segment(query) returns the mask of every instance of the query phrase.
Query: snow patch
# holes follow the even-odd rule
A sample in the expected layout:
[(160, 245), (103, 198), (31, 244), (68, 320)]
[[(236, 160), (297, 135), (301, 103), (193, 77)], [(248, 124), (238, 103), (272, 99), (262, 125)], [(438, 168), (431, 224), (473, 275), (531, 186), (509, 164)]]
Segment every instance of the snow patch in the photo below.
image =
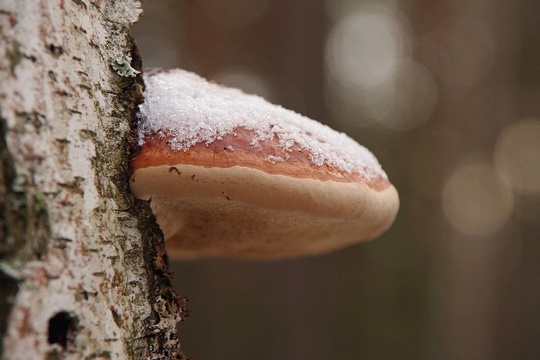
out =
[[(156, 134), (172, 136), (170, 144), (173, 150), (186, 151), (195, 144), (200, 143), (209, 144), (225, 135), (232, 134), (237, 127), (255, 132), (255, 136), (251, 144), (255, 149), (260, 148), (259, 142), (277, 137), (281, 149), (285, 155), (295, 144), (307, 153), (310, 160), (316, 166), (326, 165), (348, 173), (357, 172), (369, 179), (386, 176), (377, 160), (371, 152), (346, 135), (299, 114), (270, 103), (258, 96), (246, 94), (239, 90), (222, 86), (208, 81), (193, 73), (178, 69), (149, 72), (143, 76), (146, 86), (144, 103), (139, 106), (139, 144), (143, 145), (145, 136)], [(274, 158), (267, 160), (274, 161), (287, 160)]]

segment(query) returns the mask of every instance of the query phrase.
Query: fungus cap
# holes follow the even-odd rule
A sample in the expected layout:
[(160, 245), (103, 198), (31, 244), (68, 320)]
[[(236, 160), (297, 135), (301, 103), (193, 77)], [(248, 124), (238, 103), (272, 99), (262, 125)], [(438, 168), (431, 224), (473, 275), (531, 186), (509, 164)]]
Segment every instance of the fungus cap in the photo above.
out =
[(132, 160), (130, 186), (136, 198), (149, 200), (165, 237), (167, 252), (173, 258), (227, 257), (269, 259), (319, 254), (374, 238), (386, 230), (394, 220), (399, 204), (397, 192), (373, 155), (349, 137), (315, 121), (254, 96), (210, 82), (192, 73), (181, 70), (157, 70), (145, 74), (145, 100), (139, 111), (139, 140), (140, 150)]

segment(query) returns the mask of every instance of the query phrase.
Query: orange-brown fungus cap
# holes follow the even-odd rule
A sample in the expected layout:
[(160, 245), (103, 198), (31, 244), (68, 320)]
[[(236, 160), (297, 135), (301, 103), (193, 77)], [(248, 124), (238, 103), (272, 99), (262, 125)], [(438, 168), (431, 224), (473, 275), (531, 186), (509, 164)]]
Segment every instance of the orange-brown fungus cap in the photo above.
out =
[(397, 192), (371, 153), (346, 136), (318, 123), (253, 96), (207, 82), (196, 75), (179, 70), (153, 72), (145, 77), (147, 87), (140, 113), (140, 151), (132, 160), (130, 185), (135, 197), (149, 199), (157, 220), (165, 235), (168, 254), (173, 258), (226, 257), (267, 259), (319, 254), (376, 237), (390, 226), (396, 215), (399, 203)]

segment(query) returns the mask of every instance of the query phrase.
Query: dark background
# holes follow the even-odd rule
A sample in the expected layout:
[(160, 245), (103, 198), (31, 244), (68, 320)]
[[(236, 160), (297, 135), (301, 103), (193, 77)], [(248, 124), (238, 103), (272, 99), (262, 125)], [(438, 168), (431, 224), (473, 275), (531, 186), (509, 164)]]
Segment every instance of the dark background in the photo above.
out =
[(172, 263), (177, 290), (189, 298), (192, 316), (178, 326), (185, 353), (200, 359), (402, 359), (495, 359), (540, 359), (540, 2), (531, 0), (402, 0), (384, 1), (324, 0), (156, 0), (142, 2), (146, 14), (132, 32), (142, 51), (145, 67), (180, 67), (225, 84), (256, 94), (345, 132), (375, 153), (401, 195), (401, 209), (393, 228), (379, 239), (321, 257), (273, 262), (210, 260)]

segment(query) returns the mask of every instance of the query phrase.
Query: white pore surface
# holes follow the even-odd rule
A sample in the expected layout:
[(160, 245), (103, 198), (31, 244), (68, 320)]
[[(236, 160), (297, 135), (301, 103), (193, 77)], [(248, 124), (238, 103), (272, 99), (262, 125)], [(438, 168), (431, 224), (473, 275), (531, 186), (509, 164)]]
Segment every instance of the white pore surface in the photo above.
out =
[(252, 141), (254, 149), (260, 148), (260, 142), (277, 136), (282, 152), (265, 159), (272, 163), (287, 161), (291, 147), (295, 144), (308, 153), (309, 160), (316, 166), (328, 165), (348, 173), (355, 172), (362, 174), (368, 179), (380, 176), (387, 177), (377, 160), (371, 152), (344, 134), (333, 130), (327, 126), (277, 105), (272, 104), (260, 97), (246, 94), (239, 90), (225, 87), (208, 81), (193, 73), (177, 69), (147, 74), (143, 77), (146, 85), (144, 104), (139, 105), (139, 144), (143, 145), (145, 136), (159, 134), (173, 137), (170, 143), (173, 150), (186, 151), (197, 142), (209, 144), (227, 134), (234, 134), (234, 129), (243, 128), (252, 131), (256, 134)]

